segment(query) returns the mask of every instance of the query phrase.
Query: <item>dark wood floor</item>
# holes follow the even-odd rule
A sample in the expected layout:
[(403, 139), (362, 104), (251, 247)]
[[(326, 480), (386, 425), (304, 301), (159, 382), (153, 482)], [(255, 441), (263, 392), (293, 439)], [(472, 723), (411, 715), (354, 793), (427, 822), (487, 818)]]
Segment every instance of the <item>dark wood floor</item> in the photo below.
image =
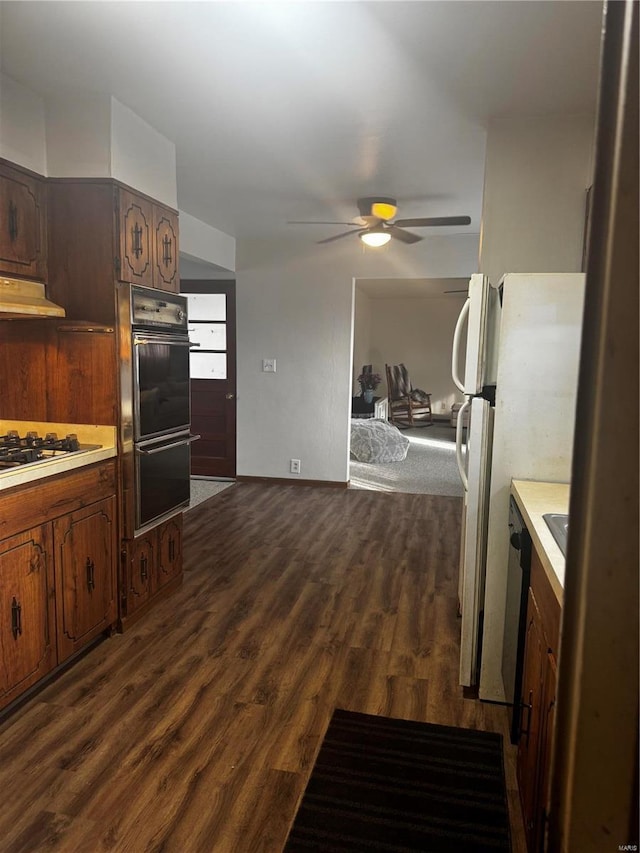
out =
[(314, 487), (237, 484), (185, 514), (185, 581), (182, 589), (124, 634), (105, 641), (0, 727), (0, 849), (3, 853), (128, 851), (175, 851), (179, 853), (280, 853), (334, 706), (364, 712), (502, 732), (505, 738), (507, 780), (513, 813), (514, 852), (525, 851), (515, 783), (515, 754), (508, 741), (505, 709), (463, 698), (457, 683), (459, 621), (456, 612), (460, 499)]

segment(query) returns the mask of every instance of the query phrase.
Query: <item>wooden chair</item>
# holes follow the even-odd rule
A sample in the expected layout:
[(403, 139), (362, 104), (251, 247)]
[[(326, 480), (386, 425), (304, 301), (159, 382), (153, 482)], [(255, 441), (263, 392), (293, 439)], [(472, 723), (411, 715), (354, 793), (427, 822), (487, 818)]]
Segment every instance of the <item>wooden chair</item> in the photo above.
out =
[(403, 363), (396, 365), (385, 365), (388, 393), (389, 418), (392, 424), (398, 427), (428, 426), (433, 424), (431, 401), (431, 394), (418, 389), (413, 389), (407, 369)]

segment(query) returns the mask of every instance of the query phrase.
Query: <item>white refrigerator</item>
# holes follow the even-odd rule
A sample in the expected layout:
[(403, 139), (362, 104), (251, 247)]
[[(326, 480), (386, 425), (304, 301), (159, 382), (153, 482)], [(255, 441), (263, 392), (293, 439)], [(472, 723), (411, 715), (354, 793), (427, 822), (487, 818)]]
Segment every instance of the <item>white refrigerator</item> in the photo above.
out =
[[(456, 455), (464, 490), (464, 501), (460, 561), (459, 596), (461, 619), (460, 685), (477, 688), (481, 700), (504, 701), (502, 666), (509, 542), (508, 527), (510, 483), (512, 479), (570, 482), (584, 291), (584, 274), (508, 274), (494, 288), (484, 275), (472, 275), (467, 298), (455, 329), (451, 369), (455, 384), (465, 394), (465, 404), (457, 416)], [(470, 414), (466, 437), (463, 423), (466, 410)], [(461, 353), (466, 344), (463, 376)]]

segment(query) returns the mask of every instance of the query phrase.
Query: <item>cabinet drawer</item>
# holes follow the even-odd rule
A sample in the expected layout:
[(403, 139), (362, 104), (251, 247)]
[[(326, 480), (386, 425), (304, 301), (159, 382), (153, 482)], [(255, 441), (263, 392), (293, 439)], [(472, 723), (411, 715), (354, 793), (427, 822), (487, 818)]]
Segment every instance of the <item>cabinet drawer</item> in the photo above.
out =
[(2, 504), (3, 512), (0, 521), (0, 540), (24, 530), (26, 517), (33, 524), (40, 524), (87, 505), (87, 495), (92, 502), (115, 493), (116, 476), (115, 459), (71, 471), (55, 477), (45, 478), (29, 486), (19, 486), (2, 492)]

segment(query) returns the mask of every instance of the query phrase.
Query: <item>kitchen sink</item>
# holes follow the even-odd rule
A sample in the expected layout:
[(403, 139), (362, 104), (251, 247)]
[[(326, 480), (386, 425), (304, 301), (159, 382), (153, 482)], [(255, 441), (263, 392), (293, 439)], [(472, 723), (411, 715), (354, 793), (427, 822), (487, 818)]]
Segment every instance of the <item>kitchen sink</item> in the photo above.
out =
[(568, 531), (568, 522), (569, 518), (568, 514), (551, 513), (542, 515), (549, 528), (562, 553), (566, 556), (566, 550)]

